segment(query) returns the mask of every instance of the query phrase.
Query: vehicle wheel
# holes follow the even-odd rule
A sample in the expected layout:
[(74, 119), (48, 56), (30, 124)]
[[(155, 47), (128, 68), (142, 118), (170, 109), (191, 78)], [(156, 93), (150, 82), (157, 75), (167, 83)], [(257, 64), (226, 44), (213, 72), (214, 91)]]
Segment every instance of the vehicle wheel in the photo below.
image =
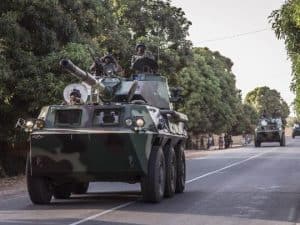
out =
[(89, 186), (89, 182), (81, 182), (83, 183), (78, 183), (74, 184), (73, 193), (76, 194), (85, 194), (87, 191)]
[(295, 137), (295, 135), (292, 135), (293, 140)]
[(186, 173), (186, 168), (185, 155), (183, 146), (181, 145), (179, 150), (178, 150), (176, 155), (177, 167), (177, 172), (176, 187), (175, 192), (178, 193), (183, 193), (184, 189), (185, 189)]
[(170, 197), (174, 196), (176, 187), (176, 183), (177, 179), (176, 180), (177, 174), (176, 155), (174, 150), (172, 147), (168, 146), (166, 146), (166, 148), (164, 152), (165, 160), (166, 174), (165, 185), (165, 189), (164, 196), (166, 197)]
[(255, 147), (261, 147), (261, 142), (260, 142), (256, 140), (255, 141)]
[(158, 148), (152, 148), (148, 164), (148, 172), (147, 176), (143, 177), (141, 181), (141, 188), (144, 201), (158, 203), (156, 202), (160, 202), (163, 197), (165, 188), (165, 161), (163, 152), (161, 148), (160, 147)]
[(285, 146), (286, 145), (285, 140), (285, 136), (283, 135), (280, 141), (280, 146)]
[(55, 199), (69, 199), (71, 195), (71, 190), (69, 185), (67, 184), (65, 185), (60, 185), (54, 188), (53, 195)]
[(31, 169), (29, 157), (27, 157), (26, 168), (26, 172), (27, 188), (31, 201), (35, 204), (49, 204), (51, 200), (52, 196), (52, 189), (50, 181), (47, 178), (43, 177), (35, 177), (31, 175)]

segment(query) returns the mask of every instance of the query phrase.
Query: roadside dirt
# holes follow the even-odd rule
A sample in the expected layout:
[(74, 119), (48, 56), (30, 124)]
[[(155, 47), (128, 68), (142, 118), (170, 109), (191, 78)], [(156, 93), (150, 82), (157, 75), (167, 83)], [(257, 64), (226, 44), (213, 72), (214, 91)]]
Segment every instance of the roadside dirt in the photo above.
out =
[(25, 192), (26, 188), (26, 182), (24, 174), (19, 176), (6, 178), (1, 178), (0, 181), (0, 196), (10, 196), (20, 194)]
[[(220, 151), (226, 151), (227, 149), (221, 149), (221, 150), (216, 146), (211, 147), (209, 150), (185, 150), (185, 153), (186, 159), (196, 158), (201, 157), (203, 157), (209, 154), (210, 153)], [(234, 147), (230, 148), (229, 149), (236, 148), (244, 147), (241, 145), (234, 145), (232, 146)]]

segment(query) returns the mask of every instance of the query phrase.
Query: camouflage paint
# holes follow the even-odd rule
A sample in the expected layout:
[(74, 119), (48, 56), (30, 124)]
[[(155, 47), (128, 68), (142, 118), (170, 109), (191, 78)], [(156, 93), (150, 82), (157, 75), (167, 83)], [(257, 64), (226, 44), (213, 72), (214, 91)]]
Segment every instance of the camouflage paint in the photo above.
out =
[(99, 132), (83, 133), (54, 131), (50, 132), (44, 131), (31, 134), (31, 149), (32, 167), (33, 175), (46, 176), (51, 176), (64, 175), (68, 176), (72, 174), (76, 175), (84, 175), (101, 178), (114, 179), (118, 180), (118, 174), (125, 174), (130, 177), (138, 177), (147, 174), (147, 164), (151, 147), (153, 134), (142, 133), (144, 134), (132, 132), (117, 132), (109, 133)]
[[(284, 129), (282, 126), (281, 118), (280, 120), (277, 118), (263, 118), (260, 120), (259, 121), (255, 131), (255, 140), (259, 141), (260, 142), (280, 142), (280, 141), (284, 135)], [(266, 126), (262, 126), (261, 123), (263, 120), (267, 122), (267, 124)]]
[[(179, 123), (172, 122), (172, 129), (168, 130), (161, 130), (157, 129), (157, 119), (154, 120), (150, 112), (154, 112), (158, 115), (159, 109), (152, 107), (150, 111), (148, 106), (143, 105), (127, 104), (122, 105), (116, 104), (108, 105), (77, 105), (71, 106), (63, 105), (44, 107), (41, 114), (45, 116), (46, 126), (44, 129), (34, 131), (31, 135), (31, 157), (32, 175), (37, 176), (46, 176), (55, 179), (71, 179), (77, 181), (135, 181), (147, 174), (148, 161), (153, 144), (156, 140), (160, 140), (160, 144), (164, 145), (167, 141), (172, 140), (170, 144), (175, 146), (180, 140), (184, 140), (186, 137)], [(100, 109), (120, 110), (120, 123), (116, 126), (100, 126), (93, 124), (94, 112)], [(80, 124), (73, 126), (61, 126), (57, 127), (55, 123), (55, 112), (58, 110), (73, 110), (71, 109), (82, 110)], [(136, 124), (128, 127), (123, 121), (130, 117), (134, 122), (135, 118), (144, 118), (145, 124), (142, 130), (136, 131), (133, 129)]]
[[(121, 82), (114, 92), (110, 102), (97, 104), (67, 105), (57, 105), (47, 106), (42, 109), (39, 118), (45, 120), (45, 127), (41, 130), (35, 130), (31, 135), (31, 148), (30, 152), (31, 166), (31, 172), (33, 176), (42, 176), (51, 178), (54, 182), (83, 181), (140, 181), (140, 178), (148, 173), (148, 162), (150, 154), (158, 146), (170, 145), (177, 148), (178, 144), (186, 140), (187, 134), (184, 123), (188, 119), (185, 115), (172, 111), (172, 106), (166, 78), (156, 74), (136, 74), (129, 79), (119, 78)], [(63, 111), (74, 110), (80, 110), (81, 117), (78, 123), (69, 124), (65, 122), (57, 123), (57, 111)], [(133, 82), (139, 82), (131, 100), (144, 100), (136, 102), (139, 104), (128, 103), (128, 95)], [(75, 66), (70, 72), (81, 79), (87, 75)], [(142, 118), (146, 124), (142, 127), (138, 128), (135, 122), (138, 118)], [(109, 118), (113, 118), (113, 122), (103, 122), (107, 111)], [(64, 117), (68, 120), (74, 116), (69, 115)], [(90, 78), (92, 83), (98, 82)], [(185, 118), (181, 122), (179, 118)], [(132, 123), (126, 123), (130, 119)], [(166, 113), (161, 112), (166, 109)]]

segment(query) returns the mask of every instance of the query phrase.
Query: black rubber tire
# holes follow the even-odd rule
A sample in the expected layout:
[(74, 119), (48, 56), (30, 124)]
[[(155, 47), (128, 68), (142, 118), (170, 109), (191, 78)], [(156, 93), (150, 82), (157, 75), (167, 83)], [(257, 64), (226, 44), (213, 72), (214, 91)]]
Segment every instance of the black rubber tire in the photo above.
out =
[(177, 162), (176, 155), (174, 149), (170, 146), (165, 146), (164, 152), (166, 169), (165, 189), (164, 194), (165, 197), (173, 197), (175, 193), (177, 178), (176, 180), (177, 174)]
[(182, 144), (176, 152), (177, 170), (177, 175), (175, 192), (178, 193), (183, 193), (185, 188), (186, 176), (186, 163), (185, 159), (184, 146), (183, 148)]
[(65, 184), (65, 185), (56, 186), (53, 191), (53, 195), (55, 199), (69, 199), (71, 195), (71, 191), (70, 186), (69, 184)]
[(29, 196), (33, 204), (49, 204), (52, 198), (52, 189), (50, 181), (46, 178), (42, 177), (37, 177), (31, 176), (31, 169), (29, 157), (27, 157), (26, 168), (26, 174), (27, 188)]
[(280, 141), (280, 146), (282, 147), (286, 146), (285, 137), (285, 135), (283, 135)]
[(261, 147), (261, 142), (257, 141), (255, 141), (255, 147)]
[(74, 184), (73, 191), (72, 193), (77, 194), (86, 194), (89, 186), (89, 182), (80, 182), (82, 183), (78, 183)]
[(148, 163), (148, 174), (144, 177), (142, 178), (141, 183), (141, 188), (143, 199), (144, 201), (149, 202), (157, 203), (161, 201), (164, 195), (165, 185), (165, 161), (163, 152), (161, 148), (161, 147), (157, 148), (152, 148), (150, 155), (150, 157)]

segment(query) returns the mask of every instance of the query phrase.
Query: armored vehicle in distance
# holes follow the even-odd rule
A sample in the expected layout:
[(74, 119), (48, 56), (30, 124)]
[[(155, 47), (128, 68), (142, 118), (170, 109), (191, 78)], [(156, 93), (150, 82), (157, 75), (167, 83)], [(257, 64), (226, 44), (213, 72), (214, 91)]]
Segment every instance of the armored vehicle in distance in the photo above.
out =
[(295, 138), (296, 136), (300, 136), (300, 123), (298, 122), (294, 124), (292, 134), (292, 138)]
[[(30, 133), (30, 153), (28, 158), (26, 171), (28, 191), (31, 201), (36, 204), (48, 204), (53, 197), (57, 199), (68, 199), (71, 194), (83, 194), (87, 192), (89, 182), (98, 181), (113, 181), (133, 183), (141, 183), (141, 189), (143, 200), (150, 202), (159, 202), (164, 197), (171, 197), (176, 193), (184, 192), (186, 174), (184, 149), (187, 136), (185, 125), (188, 116), (173, 110), (171, 101), (177, 97), (170, 95), (166, 78), (156, 73), (139, 72), (127, 79), (118, 76), (113, 72), (114, 65), (103, 67), (103, 74), (97, 77), (77, 67), (69, 59), (64, 59), (59, 63), (63, 69), (81, 80), (84, 84), (71, 84), (67, 86), (64, 92), (66, 104), (45, 106), (41, 111), (37, 119), (19, 120), (17, 124)], [(137, 62), (140, 68), (150, 60), (142, 58)]]
[(255, 147), (260, 147), (262, 142), (279, 142), (281, 146), (285, 146), (285, 132), (283, 123), (281, 118), (261, 118), (259, 121), (257, 126), (255, 130)]

